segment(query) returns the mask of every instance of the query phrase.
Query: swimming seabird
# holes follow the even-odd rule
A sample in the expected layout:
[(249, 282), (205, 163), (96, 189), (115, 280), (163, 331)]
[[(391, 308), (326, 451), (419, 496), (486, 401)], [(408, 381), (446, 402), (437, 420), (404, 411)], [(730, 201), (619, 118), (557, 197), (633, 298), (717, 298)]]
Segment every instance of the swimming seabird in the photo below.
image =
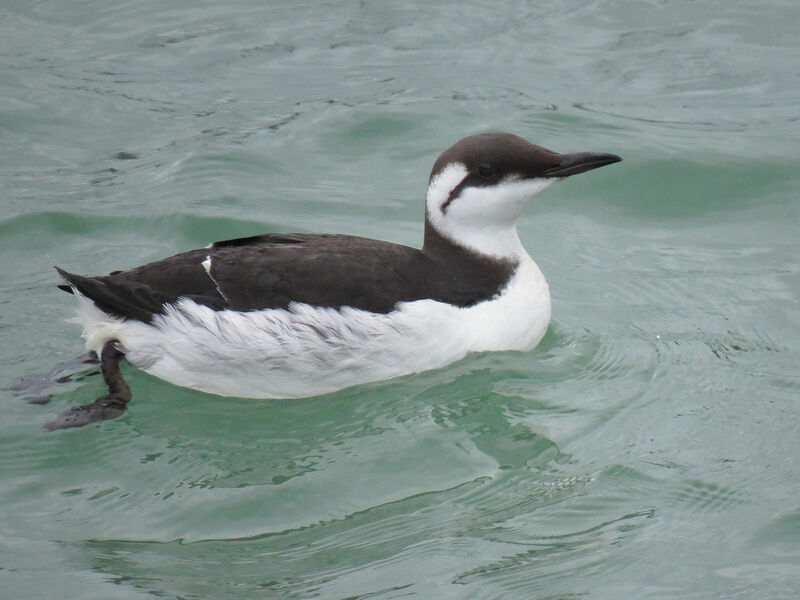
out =
[(132, 395), (119, 370), (120, 359), (174, 384), (225, 396), (256, 398), (293, 398), (317, 395), (360, 384), (441, 367), (476, 351), (529, 350), (544, 336), (551, 317), (550, 294), (543, 274), (521, 245), (515, 223), (529, 199), (556, 181), (622, 160), (614, 154), (582, 152), (561, 155), (508, 133), (488, 133), (463, 138), (439, 156), (430, 174), (426, 199), (424, 239), (422, 249), (361, 237), (325, 234), (267, 234), (219, 242), (142, 266), (97, 277), (87, 277), (57, 270), (79, 302), (78, 317), (88, 349), (98, 353), (108, 393), (89, 404), (70, 408), (49, 424), (49, 429), (75, 427), (121, 415)]

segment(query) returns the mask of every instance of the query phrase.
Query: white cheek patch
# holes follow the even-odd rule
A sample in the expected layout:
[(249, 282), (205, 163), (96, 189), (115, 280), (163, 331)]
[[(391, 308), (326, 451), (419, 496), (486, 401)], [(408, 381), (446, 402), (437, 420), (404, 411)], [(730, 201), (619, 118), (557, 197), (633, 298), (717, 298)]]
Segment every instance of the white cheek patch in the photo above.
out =
[(511, 225), (516, 221), (527, 202), (535, 195), (553, 183), (552, 179), (538, 178), (540, 179), (514, 179), (502, 181), (495, 185), (484, 187), (467, 187), (449, 204), (446, 219), (454, 221), (459, 221), (476, 226), (497, 224)]
[(537, 194), (550, 186), (558, 180), (553, 178), (537, 178), (533, 179), (513, 179), (502, 185), (508, 186), (509, 190), (525, 198), (529, 198)]
[[(463, 164), (452, 164), (445, 168), (432, 180), (428, 190), (427, 203), (427, 217), (430, 224), (441, 234), (455, 243), (480, 253), (502, 257), (520, 257), (524, 252), (516, 232), (515, 223), (526, 203), (535, 195), (558, 180), (551, 178), (522, 179), (509, 178), (495, 185), (483, 187), (464, 187), (455, 199), (449, 200), (449, 196), (469, 173)], [(441, 211), (446, 203), (446, 212)]]
[(442, 206), (447, 202), (451, 192), (455, 189), (468, 174), (466, 167), (462, 164), (458, 163), (452, 163), (447, 166), (430, 182), (427, 193), (426, 206), (429, 216), (438, 216), (442, 215)]

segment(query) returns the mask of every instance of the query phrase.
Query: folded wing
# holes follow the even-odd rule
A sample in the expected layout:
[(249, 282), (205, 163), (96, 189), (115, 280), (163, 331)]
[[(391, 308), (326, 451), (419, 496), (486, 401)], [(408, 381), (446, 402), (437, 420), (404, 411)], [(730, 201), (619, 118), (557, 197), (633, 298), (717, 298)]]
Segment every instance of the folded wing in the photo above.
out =
[(418, 250), (404, 246), (355, 236), (290, 234), (268, 234), (218, 242), (208, 248), (194, 250), (126, 271), (116, 271), (106, 276), (85, 277), (57, 269), (70, 286), (61, 286), (69, 291), (74, 287), (107, 313), (146, 322), (183, 297), (217, 310), (230, 309), (243, 311), (288, 307), (292, 301), (336, 308), (347, 306), (379, 313), (389, 313), (398, 301), (424, 298), (429, 294), (431, 282), (425, 279), (427, 258)]

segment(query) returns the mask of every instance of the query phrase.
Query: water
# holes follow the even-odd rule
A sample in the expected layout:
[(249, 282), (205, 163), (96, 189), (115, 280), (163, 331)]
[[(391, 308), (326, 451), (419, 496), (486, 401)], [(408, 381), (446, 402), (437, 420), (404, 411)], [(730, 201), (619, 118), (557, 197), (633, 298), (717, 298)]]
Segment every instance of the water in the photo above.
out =
[[(5, 2), (0, 11), (0, 207), (0, 386), (8, 387), (24, 375), (82, 373), (69, 383), (40, 385), (35, 394), (53, 394), (47, 406), (26, 403), (22, 391), (1, 391), (0, 594), (3, 598), (592, 598), (796, 598), (800, 587), (800, 372), (800, 263), (797, 250), (800, 57), (797, 2), (633, 0), (545, 3), (306, 3), (112, 2)], [(81, 352), (69, 297), (57, 290), (53, 263), (88, 275), (128, 267), (220, 239), (271, 231), (342, 232), (419, 245), (426, 175), (438, 153), (464, 134), (507, 130), (559, 151), (617, 152), (626, 160), (547, 190), (520, 222), (521, 238), (550, 281), (555, 319), (541, 346), (532, 352), (476, 355), (441, 370), (295, 402), (225, 399), (177, 388), (128, 368), (134, 401), (123, 419), (77, 430), (47, 433), (42, 424), (66, 407), (96, 398), (104, 387), (89, 367), (55, 367)]]

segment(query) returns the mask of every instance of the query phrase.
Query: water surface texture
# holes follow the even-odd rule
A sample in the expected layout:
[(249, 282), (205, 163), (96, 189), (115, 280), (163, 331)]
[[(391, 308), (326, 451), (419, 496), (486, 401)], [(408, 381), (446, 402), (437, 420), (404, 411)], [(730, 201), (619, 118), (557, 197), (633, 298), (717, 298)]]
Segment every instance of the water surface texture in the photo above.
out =
[[(145, 599), (276, 598), (463, 599), (796, 598), (800, 592), (800, 169), (800, 4), (793, 0), (482, 2), (26, 2), (7, 0), (0, 9), (0, 478), (0, 597), (9, 598)], [(464, 135), (499, 129), (557, 150), (617, 152), (625, 161), (566, 181), (544, 192), (520, 221), (520, 236), (548, 278), (555, 308), (552, 326), (540, 347), (531, 352), (475, 355), (441, 370), (297, 401), (245, 401), (180, 389), (126, 367), (135, 400), (122, 419), (50, 434), (42, 426), (62, 409), (100, 396), (105, 386), (90, 365), (62, 365), (82, 352), (70, 297), (58, 290), (54, 264), (87, 275), (127, 268), (216, 240), (265, 232), (342, 232), (420, 245), (426, 177), (438, 153)]]

